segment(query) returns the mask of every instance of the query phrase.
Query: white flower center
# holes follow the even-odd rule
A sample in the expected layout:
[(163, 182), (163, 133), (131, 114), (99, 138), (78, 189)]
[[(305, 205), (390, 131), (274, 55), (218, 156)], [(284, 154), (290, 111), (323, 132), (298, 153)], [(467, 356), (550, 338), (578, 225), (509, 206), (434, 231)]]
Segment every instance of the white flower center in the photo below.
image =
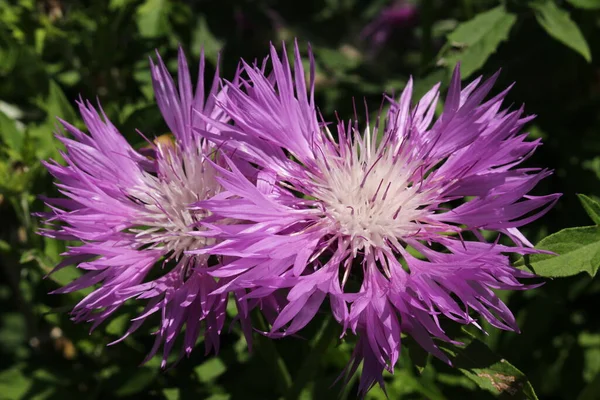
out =
[(351, 238), (351, 246), (354, 253), (363, 248), (366, 254), (374, 247), (387, 247), (386, 240), (392, 240), (416, 234), (420, 228), (418, 220), (428, 212), (422, 209), (427, 205), (426, 194), (420, 192), (418, 185), (410, 181), (415, 170), (414, 165), (408, 165), (389, 148), (374, 149), (370, 140), (357, 139), (355, 143), (347, 148), (346, 157), (330, 156), (322, 162), (322, 177), (317, 179), (318, 185), (316, 197), (323, 202), (327, 216), (334, 224), (334, 230)]
[(157, 176), (148, 173), (145, 177), (145, 185), (127, 193), (142, 206), (142, 211), (135, 222), (136, 228), (130, 230), (136, 234), (139, 241), (154, 249), (161, 249), (172, 259), (179, 260), (186, 250), (199, 249), (213, 243), (213, 239), (203, 237), (196, 234), (201, 228), (197, 223), (209, 214), (204, 210), (190, 210), (190, 205), (198, 201), (210, 198), (221, 191), (221, 187), (216, 178), (216, 173), (214, 169), (205, 159), (203, 154), (199, 150), (191, 152), (178, 149), (172, 144), (165, 145), (161, 143), (158, 147), (157, 162)]

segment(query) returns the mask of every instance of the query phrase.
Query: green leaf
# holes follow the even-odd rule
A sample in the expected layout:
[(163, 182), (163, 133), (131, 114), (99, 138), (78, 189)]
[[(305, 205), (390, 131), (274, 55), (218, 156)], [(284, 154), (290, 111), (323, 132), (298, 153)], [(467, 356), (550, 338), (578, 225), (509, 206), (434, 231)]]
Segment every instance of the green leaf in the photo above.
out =
[(315, 50), (315, 54), (318, 62), (320, 62), (329, 70), (338, 75), (342, 75), (348, 71), (357, 68), (362, 61), (360, 52), (348, 45), (338, 48), (316, 47)]
[(25, 374), (23, 370), (26, 368), (26, 364), (19, 364), (7, 370), (0, 371), (0, 392), (3, 399), (19, 399), (24, 398), (32, 385), (32, 379)]
[(25, 165), (18, 160), (12, 162), (9, 160), (0, 160), (0, 193), (7, 194), (17, 197), (21, 194), (30, 190), (36, 176), (41, 168), (40, 165), (29, 166)]
[(15, 312), (8, 312), (0, 315), (0, 348), (3, 353), (12, 354), (20, 349), (18, 348), (27, 341), (27, 328), (25, 319), (23, 315)]
[(0, 239), (0, 252), (3, 253), (8, 253), (10, 252), (12, 247), (11, 246), (9, 242)]
[(11, 149), (16, 152), (20, 152), (22, 148), (24, 135), (18, 128), (14, 120), (9, 117), (3, 112), (0, 111), (0, 138), (4, 144), (5, 144)]
[(169, 21), (168, 17), (169, 13), (169, 3), (165, 0), (146, 0), (137, 10), (137, 17), (136, 19), (139, 31), (142, 36), (148, 38), (155, 38), (167, 34), (169, 30)]
[(453, 365), (457, 368), (467, 377), (474, 382), (481, 388), (487, 390), (496, 395), (503, 395), (511, 399), (525, 399), (536, 400), (538, 399), (531, 384), (525, 375), (518, 369), (506, 360), (497, 355), (482, 342), (474, 338), (465, 348), (452, 347), (448, 349), (447, 345), (445, 349), (450, 354)]
[(600, 0), (567, 0), (570, 4), (576, 7), (584, 9), (600, 9)]
[(60, 86), (54, 81), (50, 79), (49, 86), (49, 92), (47, 98), (36, 98), (36, 102), (39, 107), (45, 110), (47, 114), (45, 123), (37, 125), (32, 124), (28, 125), (25, 133), (31, 140), (33, 147), (32, 151), (37, 159), (44, 159), (57, 157), (59, 142), (53, 138), (59, 123), (57, 117), (75, 124), (77, 116), (71, 103), (66, 96)]
[(112, 11), (118, 10), (124, 8), (129, 5), (136, 2), (134, 1), (136, 0), (110, 0), (109, 3), (108, 9)]
[[(41, 250), (33, 248), (25, 251), (21, 254), (20, 263), (23, 264), (34, 261), (37, 263), (45, 274), (49, 274), (53, 269), (55, 267), (56, 263), (43, 253)], [(64, 286), (78, 278), (82, 275), (83, 270), (76, 268), (73, 266), (68, 266), (48, 275), (48, 279), (49, 279), (57, 283), (61, 286)], [(80, 293), (89, 293), (92, 288), (86, 288)]]
[(43, 52), (45, 43), (47, 38), (48, 30), (40, 28), (39, 28), (34, 31), (35, 38), (35, 46), (34, 46), (36, 53), (37, 53), (41, 55)]
[(226, 394), (216, 393), (207, 398), (206, 400), (228, 400), (232, 397), (230, 395)]
[(122, 314), (112, 319), (111, 319), (105, 329), (106, 333), (117, 336), (122, 336), (125, 332), (127, 328), (131, 321), (132, 317), (128, 314)]
[(56, 124), (56, 118), (59, 117), (67, 121), (73, 122), (78, 118), (71, 103), (68, 99), (59, 85), (55, 81), (51, 80), (49, 84), (49, 94), (45, 104), (45, 108), (48, 114), (48, 121), (52, 126)]
[(587, 213), (595, 224), (600, 225), (600, 203), (593, 199), (587, 196), (582, 194), (577, 194), (578, 197)]
[(507, 39), (511, 29), (516, 21), (516, 16), (506, 11), (505, 6), (499, 6), (491, 10), (479, 14), (472, 19), (459, 25), (456, 29), (447, 36), (448, 43), (442, 51), (442, 57), (439, 62), (445, 65), (452, 70), (457, 62), (461, 61), (461, 70), (463, 79), (465, 79), (484, 65), (489, 56), (495, 52), (501, 42)]
[(600, 372), (595, 377), (580, 393), (577, 400), (596, 400), (598, 395), (600, 392)]
[[(211, 31), (205, 16), (201, 16), (198, 20), (197, 24), (192, 34), (192, 49), (196, 51), (203, 49), (207, 60), (216, 66), (218, 54), (221, 50), (224, 44), (224, 42), (218, 39)], [(199, 56), (199, 53), (194, 55)]]
[(167, 400), (178, 400), (180, 399), (179, 390), (178, 388), (166, 388), (162, 390), (163, 394)]
[(225, 372), (227, 368), (221, 359), (217, 357), (212, 357), (203, 363), (194, 370), (200, 381), (206, 383), (213, 381)]
[(551, 0), (544, 0), (530, 3), (530, 7), (535, 11), (536, 18), (538, 22), (545, 30), (551, 36), (582, 55), (589, 63), (592, 59), (589, 47), (579, 28), (574, 21), (570, 18), (569, 13), (561, 9)]
[(597, 179), (599, 179), (600, 181), (600, 157), (593, 157), (595, 158), (583, 161), (582, 166), (583, 168), (592, 172), (596, 175)]
[(155, 379), (159, 370), (153, 366), (134, 368), (129, 375), (120, 377), (123, 378), (121, 383), (114, 392), (117, 396), (127, 396), (132, 395), (141, 391), (152, 383)]
[[(397, 368), (394, 372), (393, 376), (390, 381), (386, 384), (386, 392), (382, 391), (379, 387), (374, 388), (366, 396), (366, 400), (379, 400), (398, 399), (413, 398), (433, 400), (448, 400), (435, 385), (431, 385), (424, 381), (418, 376), (412, 374), (408, 368)], [(388, 375), (386, 371), (384, 376)], [(312, 397), (308, 397), (310, 400)]]
[(594, 277), (600, 265), (600, 226), (589, 226), (564, 229), (543, 239), (537, 244), (536, 248), (551, 251), (559, 255), (555, 256), (548, 254), (537, 254), (520, 260), (515, 264), (518, 268), (532, 271), (541, 277), (566, 277), (585, 272)]

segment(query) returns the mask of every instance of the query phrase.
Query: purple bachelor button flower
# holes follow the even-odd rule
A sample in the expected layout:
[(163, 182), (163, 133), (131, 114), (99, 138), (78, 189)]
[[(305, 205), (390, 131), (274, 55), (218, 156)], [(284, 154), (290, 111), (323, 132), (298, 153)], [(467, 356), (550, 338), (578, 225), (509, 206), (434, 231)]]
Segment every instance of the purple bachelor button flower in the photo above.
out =
[[(152, 76), (157, 102), (163, 116), (174, 136), (173, 140), (157, 140), (152, 145), (152, 157), (145, 157), (131, 147), (103, 113), (99, 114), (89, 102), (79, 102), (79, 109), (90, 134), (84, 133), (65, 121), (61, 121), (72, 138), (59, 136), (67, 150), (63, 155), (66, 165), (51, 161), (45, 165), (58, 181), (57, 185), (66, 198), (46, 200), (53, 212), (44, 215), (47, 223), (56, 225), (41, 232), (53, 238), (80, 241), (81, 245), (69, 248), (65, 259), (56, 269), (73, 264), (85, 272), (82, 276), (55, 292), (64, 293), (94, 286), (93, 291), (74, 307), (72, 314), (75, 321), (92, 321), (92, 330), (129, 300), (142, 300), (147, 306), (133, 321), (123, 338), (139, 328), (147, 317), (157, 312), (162, 319), (149, 358), (155, 354), (160, 346), (164, 346), (163, 365), (185, 323), (183, 350), (189, 355), (202, 331), (207, 352), (219, 349), (219, 335), (224, 324), (227, 294), (210, 295), (228, 280), (217, 281), (207, 273), (208, 267), (215, 267), (208, 255), (186, 253), (215, 243), (215, 239), (199, 233), (205, 229), (200, 223), (210, 215), (206, 209), (191, 209), (189, 205), (222, 193), (215, 168), (220, 162), (213, 146), (198, 134), (191, 127), (217, 133), (214, 127), (205, 123), (198, 114), (224, 124), (229, 119), (214, 103), (225, 94), (219, 91), (220, 83), (217, 70), (210, 92), (205, 98), (204, 77), (204, 56), (201, 57), (197, 88), (193, 89), (185, 56), (180, 49), (178, 87), (173, 81), (160, 57), (157, 64), (151, 63)], [(247, 302), (238, 302), (245, 331), (249, 332)]]
[(377, 16), (368, 24), (364, 27), (360, 34), (363, 39), (368, 39), (375, 48), (381, 47), (389, 38), (393, 34), (395, 30), (405, 30), (414, 26), (418, 20), (418, 8), (413, 4), (401, 0), (390, 6), (383, 8)]
[[(400, 353), (401, 333), (409, 334), (425, 349), (442, 360), (450, 361), (432, 339), (451, 341), (442, 328), (442, 317), (464, 324), (478, 325), (472, 314), (478, 313), (496, 328), (518, 331), (514, 316), (493, 290), (524, 290), (538, 285), (525, 285), (518, 280), (534, 276), (511, 267), (508, 255), (536, 253), (518, 228), (540, 217), (551, 208), (560, 195), (533, 196), (527, 194), (551, 171), (516, 167), (538, 147), (540, 140), (528, 141), (520, 130), (532, 117), (523, 117), (523, 108), (512, 111), (500, 108), (508, 89), (486, 101), (497, 75), (483, 82), (480, 77), (462, 89), (458, 67), (454, 72), (441, 116), (433, 119), (440, 92), (438, 84), (413, 105), (412, 80), (382, 118), (359, 129), (357, 121), (332, 125), (319, 122), (314, 101), (314, 59), (310, 58), (310, 81), (307, 85), (297, 44), (293, 72), (284, 49), (281, 58), (271, 46), (272, 74), (266, 75), (264, 66), (243, 65), (243, 84), (230, 84), (216, 104), (231, 118), (233, 125), (215, 121), (200, 109), (197, 115), (218, 129), (218, 134), (198, 127), (201, 134), (262, 169), (256, 185), (230, 159), (228, 168), (214, 164), (226, 194), (196, 203), (200, 209), (209, 209), (215, 218), (242, 221), (234, 227), (216, 221), (204, 226), (220, 242), (191, 254), (216, 254), (233, 258), (209, 273), (226, 281), (214, 294), (246, 292), (246, 298), (261, 299), (278, 292), (287, 293), (287, 303), (272, 324), (271, 337), (291, 335), (303, 328), (315, 315), (326, 298), (337, 321), (359, 337), (349, 371), (365, 362), (359, 388), (363, 394), (376, 382), (383, 386), (382, 370), (392, 371)], [(482, 231), (494, 231), (513, 240), (512, 246), (486, 241)]]

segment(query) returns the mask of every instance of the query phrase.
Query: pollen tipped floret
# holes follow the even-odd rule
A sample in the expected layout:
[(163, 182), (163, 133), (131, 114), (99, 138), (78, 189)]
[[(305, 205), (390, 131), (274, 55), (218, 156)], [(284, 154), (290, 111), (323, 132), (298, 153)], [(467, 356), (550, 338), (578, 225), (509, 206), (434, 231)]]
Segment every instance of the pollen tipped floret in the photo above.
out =
[(322, 203), (326, 215), (333, 225), (331, 229), (350, 239), (353, 254), (355, 258), (359, 250), (369, 254), (375, 248), (385, 246), (387, 238), (406, 237), (416, 234), (420, 228), (417, 222), (426, 215), (427, 195), (409, 180), (416, 166), (409, 163), (385, 141), (377, 142), (377, 130), (365, 133), (364, 137), (354, 136), (353, 141), (339, 144), (347, 147), (343, 152), (344, 158), (338, 153), (316, 158), (320, 174), (313, 176), (315, 187), (312, 195)]
[(130, 198), (142, 207), (134, 227), (129, 230), (136, 235), (136, 240), (152, 249), (159, 249), (168, 254), (170, 259), (178, 260), (183, 257), (187, 257), (186, 250), (202, 248), (214, 240), (195, 234), (198, 230), (203, 229), (199, 222), (209, 215), (206, 209), (190, 209), (190, 205), (204, 199), (208, 199), (219, 193), (221, 188), (216, 179), (216, 172), (207, 159), (209, 153), (204, 154), (201, 147), (194, 151), (184, 151), (176, 143), (168, 144), (163, 143), (156, 144), (156, 175), (149, 173), (143, 174), (144, 184), (127, 191)]

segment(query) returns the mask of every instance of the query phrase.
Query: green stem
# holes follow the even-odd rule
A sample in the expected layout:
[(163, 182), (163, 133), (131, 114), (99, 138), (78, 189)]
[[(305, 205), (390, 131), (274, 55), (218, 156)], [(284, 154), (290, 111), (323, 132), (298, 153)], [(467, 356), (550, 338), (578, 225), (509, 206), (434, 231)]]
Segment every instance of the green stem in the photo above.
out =
[(287, 400), (295, 400), (299, 398), (303, 390), (307, 384), (317, 374), (319, 365), (322, 359), (324, 354), (332, 342), (336, 339), (339, 334), (339, 327), (331, 317), (327, 317), (324, 322), (315, 341), (311, 351), (304, 361), (300, 369), (295, 377), (291, 387), (285, 398)]
[(344, 388), (339, 400), (347, 400), (349, 396), (351, 391), (353, 390), (354, 385), (358, 379), (358, 378), (361, 373), (362, 369), (362, 364), (357, 371), (350, 378)]
[[(276, 376), (276, 383), (279, 387), (280, 393), (285, 394), (292, 384), (291, 376), (283, 359), (277, 350), (273, 342), (273, 340), (263, 335), (258, 335), (257, 343), (258, 345), (258, 349), (257, 353), (261, 355), (271, 366), (273, 372)], [(256, 326), (263, 331), (269, 331), (269, 328), (262, 315), (256, 313), (253, 317)]]

